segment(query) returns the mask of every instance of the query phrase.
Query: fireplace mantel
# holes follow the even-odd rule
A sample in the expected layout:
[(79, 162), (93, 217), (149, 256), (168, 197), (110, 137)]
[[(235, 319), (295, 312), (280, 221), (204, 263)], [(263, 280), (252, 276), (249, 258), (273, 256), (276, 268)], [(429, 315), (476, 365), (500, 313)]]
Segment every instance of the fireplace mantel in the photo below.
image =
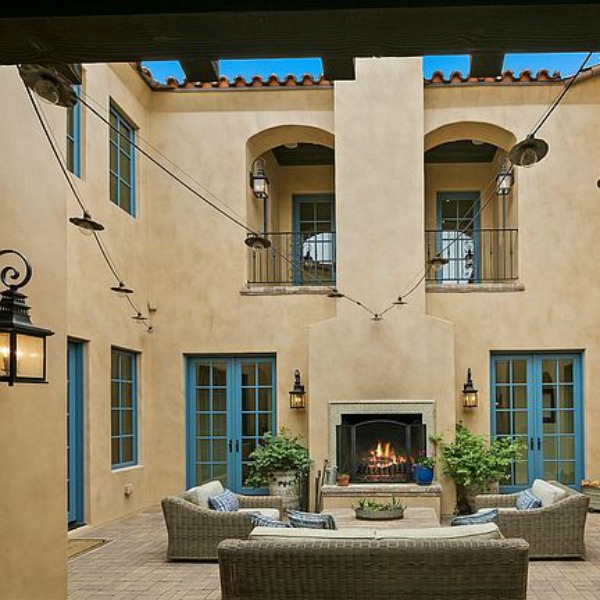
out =
[[(342, 415), (361, 414), (379, 415), (384, 414), (414, 414), (421, 415), (422, 421), (426, 426), (428, 436), (436, 434), (435, 421), (435, 402), (431, 400), (366, 400), (362, 401), (329, 401), (329, 458), (330, 464), (336, 464), (337, 445), (336, 427), (342, 423)], [(432, 454), (435, 450), (428, 438), (427, 443), (428, 454)]]

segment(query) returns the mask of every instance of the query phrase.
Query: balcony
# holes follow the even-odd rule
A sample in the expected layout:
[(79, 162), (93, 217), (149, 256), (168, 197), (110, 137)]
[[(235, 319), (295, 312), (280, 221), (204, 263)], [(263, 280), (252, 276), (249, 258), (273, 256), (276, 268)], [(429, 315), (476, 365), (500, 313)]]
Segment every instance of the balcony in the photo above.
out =
[(248, 249), (248, 285), (271, 286), (329, 286), (335, 284), (336, 272), (336, 242), (335, 231), (313, 231), (296, 232), (270, 232), (263, 235), (272, 243), (270, 248), (260, 251)]
[(460, 285), (498, 283), (509, 283), (518, 280), (518, 229), (472, 229), (465, 231), (459, 231), (454, 230), (426, 230), (426, 260), (429, 261), (437, 255), (449, 261), (438, 271), (428, 270), (426, 281), (432, 284), (453, 284)]

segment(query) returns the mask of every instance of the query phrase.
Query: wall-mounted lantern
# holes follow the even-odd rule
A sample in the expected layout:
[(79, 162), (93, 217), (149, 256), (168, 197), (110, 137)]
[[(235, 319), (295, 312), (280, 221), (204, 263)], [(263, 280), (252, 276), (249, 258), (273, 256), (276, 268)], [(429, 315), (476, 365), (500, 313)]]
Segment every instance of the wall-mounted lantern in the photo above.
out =
[(251, 174), (250, 175), (250, 183), (254, 196), (257, 198), (265, 200), (269, 197), (269, 181), (265, 172), (266, 162), (264, 158), (260, 157), (253, 162)]
[(467, 372), (467, 380), (464, 384), (462, 392), (463, 398), (463, 408), (476, 408), (478, 405), (478, 390), (474, 386), (471, 374), (471, 369), (469, 368)]
[(305, 388), (301, 381), (300, 371), (295, 369), (294, 378), (294, 385), (293, 389), (289, 392), (290, 398), (290, 409), (306, 409), (306, 393)]
[(27, 297), (18, 290), (23, 287), (30, 281), (32, 274), (31, 266), (25, 257), (19, 252), (12, 250), (0, 250), (0, 256), (10, 254), (15, 255), (21, 259), (26, 267), (23, 275), (15, 266), (6, 266), (0, 272), (0, 281), (7, 288), (0, 293), (0, 382), (6, 382), (10, 387), (16, 383), (46, 383), (46, 337), (53, 335), (52, 331), (33, 325), (29, 316), (29, 307), (25, 302)]
[(511, 193), (514, 182), (514, 177), (508, 165), (504, 165), (500, 170), (496, 178), (496, 194), (501, 197), (506, 197)]

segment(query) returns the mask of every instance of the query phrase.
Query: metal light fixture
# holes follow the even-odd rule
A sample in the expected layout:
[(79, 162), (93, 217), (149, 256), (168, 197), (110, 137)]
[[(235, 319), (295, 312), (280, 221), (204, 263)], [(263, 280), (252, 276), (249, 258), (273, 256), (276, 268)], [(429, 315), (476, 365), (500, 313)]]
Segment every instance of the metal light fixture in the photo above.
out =
[(532, 133), (522, 141), (513, 146), (509, 153), (510, 160), (514, 165), (528, 168), (533, 166), (543, 159), (548, 152), (549, 148), (547, 142), (542, 139), (536, 138)]
[(260, 157), (253, 162), (251, 174), (250, 175), (250, 185), (255, 197), (261, 199), (266, 200), (269, 195), (269, 181), (265, 173), (266, 162), (264, 158)]
[(46, 383), (46, 337), (53, 335), (53, 331), (33, 325), (29, 315), (29, 307), (25, 302), (27, 297), (18, 290), (28, 284), (32, 276), (32, 268), (26, 258), (20, 253), (14, 250), (0, 250), (0, 255), (14, 255), (21, 259), (26, 267), (23, 275), (15, 266), (6, 266), (0, 272), (0, 281), (7, 288), (0, 293), (0, 382), (6, 382), (10, 387), (17, 383)]
[(463, 396), (463, 408), (476, 408), (478, 405), (478, 390), (474, 386), (472, 379), (470, 367), (467, 372), (467, 380), (464, 384), (462, 392)]
[(496, 178), (496, 194), (501, 197), (506, 197), (511, 193), (514, 182), (514, 176), (510, 169), (508, 165), (504, 164), (500, 170)]
[(73, 217), (69, 219), (70, 222), (79, 228), (80, 232), (85, 235), (90, 235), (94, 232), (103, 231), (105, 226), (93, 220), (88, 212), (85, 210), (82, 217)]
[(127, 296), (128, 295), (133, 294), (133, 289), (129, 288), (121, 281), (120, 280), (118, 286), (112, 286), (110, 289), (118, 295), (123, 298)]
[(81, 84), (81, 65), (62, 64), (58, 65), (24, 64), (18, 67), (20, 75), (26, 86), (33, 91), (42, 99), (51, 104), (69, 108), (76, 105), (78, 98), (73, 88), (73, 84)]
[(256, 251), (261, 251), (266, 249), (271, 246), (271, 242), (268, 238), (264, 236), (259, 233), (248, 233), (244, 243), (251, 248)]
[(332, 298), (342, 298), (345, 296), (336, 288), (332, 288), (330, 292), (327, 295), (327, 297)]
[(141, 312), (138, 311), (136, 315), (132, 317), (131, 317), (137, 325), (143, 326), (145, 325), (148, 318), (143, 316)]
[(437, 273), (446, 265), (449, 263), (449, 260), (440, 256), (438, 253), (433, 258), (429, 259), (428, 262), (433, 271)]
[(293, 389), (289, 392), (290, 398), (290, 408), (293, 409), (302, 409), (302, 410), (306, 408), (306, 393), (305, 388), (301, 381), (300, 371), (295, 369), (294, 376), (294, 385)]

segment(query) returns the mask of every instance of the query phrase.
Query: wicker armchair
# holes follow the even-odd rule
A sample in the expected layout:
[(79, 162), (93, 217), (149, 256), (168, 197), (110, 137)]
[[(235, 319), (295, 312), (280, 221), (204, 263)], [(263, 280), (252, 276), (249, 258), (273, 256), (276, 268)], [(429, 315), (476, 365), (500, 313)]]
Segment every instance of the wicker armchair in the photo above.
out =
[(362, 600), (369, 598), (420, 600), (525, 600), (527, 595), (528, 547), (525, 541), (512, 539), (483, 541), (417, 540), (297, 540), (293, 542), (227, 540), (221, 543), (218, 551), (222, 600)]
[[(168, 534), (167, 560), (214, 560), (217, 556), (217, 546), (223, 539), (247, 539), (254, 526), (251, 522), (250, 514), (241, 512), (220, 512), (200, 506), (189, 500), (189, 494), (185, 493), (165, 498), (161, 502)], [(241, 509), (273, 508), (278, 510), (280, 517), (283, 513), (283, 503), (281, 498), (272, 496), (248, 496), (238, 495)]]
[(476, 508), (501, 508), (495, 521), (506, 538), (523, 538), (530, 544), (529, 558), (585, 558), (584, 532), (589, 503), (589, 498), (554, 481), (548, 482), (567, 491), (567, 497), (549, 506), (537, 509), (519, 511), (515, 509), (517, 494), (481, 495), (476, 498)]

